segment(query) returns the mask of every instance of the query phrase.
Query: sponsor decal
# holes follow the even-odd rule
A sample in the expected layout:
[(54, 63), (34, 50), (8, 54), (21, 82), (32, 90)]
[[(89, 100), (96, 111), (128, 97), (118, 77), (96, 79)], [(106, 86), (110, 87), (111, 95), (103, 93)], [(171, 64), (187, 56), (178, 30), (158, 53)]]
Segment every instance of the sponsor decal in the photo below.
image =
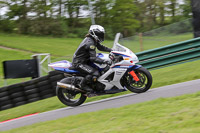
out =
[(122, 73), (123, 72), (117, 71), (116, 70), (116, 75), (121, 75)]
[(95, 49), (96, 48), (93, 44), (92, 46), (91, 44), (90, 49)]

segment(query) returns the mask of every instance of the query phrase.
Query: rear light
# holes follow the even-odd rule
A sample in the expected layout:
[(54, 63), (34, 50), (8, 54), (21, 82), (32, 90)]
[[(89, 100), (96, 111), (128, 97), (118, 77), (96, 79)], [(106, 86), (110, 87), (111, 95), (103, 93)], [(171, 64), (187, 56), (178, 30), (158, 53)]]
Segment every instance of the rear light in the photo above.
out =
[(130, 63), (133, 63), (133, 61), (130, 61)]

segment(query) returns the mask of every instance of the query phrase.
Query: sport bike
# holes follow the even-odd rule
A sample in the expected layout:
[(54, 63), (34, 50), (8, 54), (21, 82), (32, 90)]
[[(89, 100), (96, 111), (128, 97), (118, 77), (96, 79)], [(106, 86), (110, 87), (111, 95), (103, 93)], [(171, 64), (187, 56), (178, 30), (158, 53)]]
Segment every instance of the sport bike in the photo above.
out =
[(140, 93), (145, 92), (151, 87), (152, 83), (152, 77), (149, 71), (140, 65), (135, 64), (139, 62), (138, 58), (132, 51), (116, 42), (115, 42), (112, 49), (114, 50), (108, 54), (102, 53), (98, 53), (96, 57), (112, 62), (111, 65), (91, 63), (91, 67), (92, 66), (98, 69), (101, 75), (96, 82), (92, 82), (88, 84), (93, 90), (92, 92), (87, 92), (83, 90), (79, 87), (80, 81), (87, 75), (84, 75), (78, 71), (69, 69), (71, 66), (71, 62), (65, 60), (56, 62), (49, 64), (49, 66), (58, 71), (65, 73), (65, 78), (58, 82), (57, 83), (56, 93), (59, 100), (64, 104), (70, 106), (76, 106), (81, 105), (85, 101), (87, 97), (99, 96), (100, 95), (113, 94), (129, 90), (130, 91), (136, 93)]

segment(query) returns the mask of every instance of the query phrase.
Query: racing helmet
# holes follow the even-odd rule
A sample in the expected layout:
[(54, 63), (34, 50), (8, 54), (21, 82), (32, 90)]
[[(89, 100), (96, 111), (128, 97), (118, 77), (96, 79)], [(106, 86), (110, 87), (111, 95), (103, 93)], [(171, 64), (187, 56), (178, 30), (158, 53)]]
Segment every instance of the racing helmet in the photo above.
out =
[(91, 25), (89, 30), (89, 34), (98, 42), (100, 43), (104, 41), (104, 37), (105, 31), (103, 27), (99, 25)]

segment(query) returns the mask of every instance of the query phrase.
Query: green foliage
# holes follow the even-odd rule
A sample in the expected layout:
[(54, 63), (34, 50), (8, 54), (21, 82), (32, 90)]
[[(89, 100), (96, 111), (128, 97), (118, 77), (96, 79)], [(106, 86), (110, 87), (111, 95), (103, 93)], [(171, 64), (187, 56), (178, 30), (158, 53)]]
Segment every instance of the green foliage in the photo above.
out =
[(183, 4), (180, 6), (183, 11), (183, 16), (184, 18), (188, 18), (192, 16), (190, 16), (191, 12), (191, 9), (192, 11), (190, 4), (191, 6), (191, 0), (184, 0), (185, 4)]
[(135, 14), (136, 14), (138, 10), (137, 8), (132, 1), (133, 0), (116, 0), (115, 4), (112, 9), (111, 12), (112, 28), (114, 32), (115, 33), (120, 32), (125, 36), (132, 35), (135, 29), (139, 27), (139, 21), (135, 19), (134, 13)]
[(83, 27), (81, 28), (75, 28), (73, 31), (73, 33), (77, 35), (77, 37), (82, 38), (88, 33), (88, 27)]
[(175, 26), (168, 29), (169, 33), (173, 33), (178, 34), (190, 32), (192, 33), (193, 32), (193, 28), (191, 27), (191, 23), (193, 22), (189, 21), (181, 21), (183, 22), (179, 22), (176, 26), (175, 28)]
[[(88, 2), (84, 0), (17, 0), (12, 0), (8, 1), (4, 1), (0, 2), (0, 8), (7, 6), (9, 10), (0, 20), (0, 24), (3, 23), (4, 25), (6, 20), (8, 25), (0, 26), (0, 31), (10, 32), (14, 32), (16, 31), (21, 34), (41, 35), (62, 36), (77, 37), (81, 37), (86, 34), (91, 23), (90, 17), (85, 15), (89, 12), (88, 6)], [(137, 32), (141, 32), (146, 31), (163, 26), (167, 24), (182, 20), (191, 16), (190, 0), (184, 0), (184, 4), (179, 4), (177, 0), (113, 0), (91, 0), (96, 24), (104, 26), (107, 32), (106, 38), (113, 39), (114, 35), (118, 32), (122, 32), (124, 36), (131, 36)], [(11, 25), (11, 21), (14, 21), (15, 25)]]
[(44, 18), (39, 18), (37, 19), (36, 19), (32, 21), (30, 21), (30, 27), (28, 29), (28, 33), (34, 35), (47, 35), (58, 36), (62, 36), (66, 34), (68, 30), (68, 29), (67, 25), (66, 25), (64, 20), (60, 19)]
[(15, 25), (14, 21), (11, 21), (7, 19), (3, 20), (0, 20), (0, 31), (8, 33), (12, 33), (15, 27)]

